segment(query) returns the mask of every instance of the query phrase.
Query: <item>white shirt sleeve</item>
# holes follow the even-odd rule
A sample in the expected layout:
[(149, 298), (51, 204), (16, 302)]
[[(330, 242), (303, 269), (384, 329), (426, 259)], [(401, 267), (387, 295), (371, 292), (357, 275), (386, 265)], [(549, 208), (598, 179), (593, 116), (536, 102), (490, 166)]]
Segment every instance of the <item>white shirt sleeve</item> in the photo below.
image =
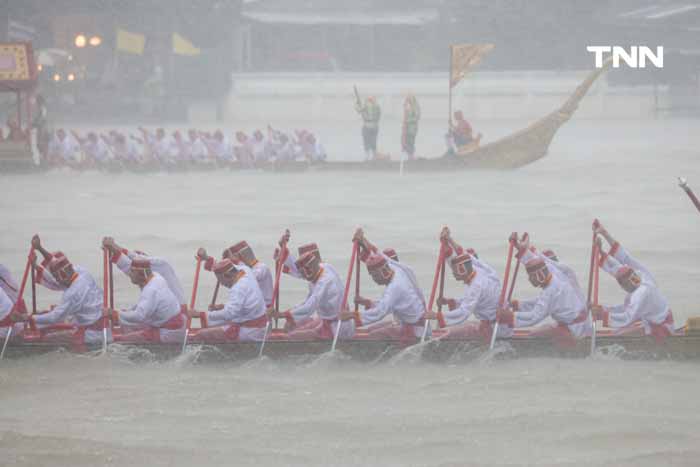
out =
[(381, 298), (376, 302), (374, 302), (373, 306), (361, 312), (361, 316), (362, 326), (367, 325), (381, 320), (389, 314), (392, 310), (392, 304), (394, 300), (395, 289), (389, 284), (386, 288)]
[(458, 302), (458, 306), (453, 310), (449, 310), (443, 313), (445, 324), (448, 326), (459, 324), (467, 320), (474, 311), (479, 300), (481, 292), (481, 288), (475, 284), (476, 285), (466, 287), (466, 293)]

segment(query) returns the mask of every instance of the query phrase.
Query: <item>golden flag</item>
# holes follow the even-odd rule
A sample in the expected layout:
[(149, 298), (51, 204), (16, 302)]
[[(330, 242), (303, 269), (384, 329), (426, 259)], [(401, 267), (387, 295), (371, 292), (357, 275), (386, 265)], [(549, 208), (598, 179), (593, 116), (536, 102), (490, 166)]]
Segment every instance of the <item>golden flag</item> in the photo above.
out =
[(461, 45), (455, 45), (451, 46), (451, 69), (450, 86), (453, 87), (461, 81), (465, 76), (468, 70), (479, 63), (482, 57), (494, 48), (494, 44), (463, 44)]
[(174, 54), (183, 55), (194, 56), (200, 54), (200, 49), (196, 47), (187, 39), (177, 33), (173, 33), (172, 38), (172, 45)]
[(142, 55), (145, 47), (146, 38), (143, 34), (133, 33), (123, 29), (117, 28), (117, 35), (116, 46), (117, 50), (138, 55)]

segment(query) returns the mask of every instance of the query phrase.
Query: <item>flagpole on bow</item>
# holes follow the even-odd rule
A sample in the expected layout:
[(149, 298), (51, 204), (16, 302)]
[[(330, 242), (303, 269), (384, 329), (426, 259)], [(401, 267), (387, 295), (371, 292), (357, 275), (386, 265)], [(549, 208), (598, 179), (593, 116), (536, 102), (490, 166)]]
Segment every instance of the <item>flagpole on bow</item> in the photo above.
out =
[(452, 126), (452, 122), (451, 118), (452, 114), (452, 92), (453, 60), (453, 45), (450, 45), (450, 66), (448, 78), (448, 90), (449, 94), (448, 103), (448, 131), (450, 131)]

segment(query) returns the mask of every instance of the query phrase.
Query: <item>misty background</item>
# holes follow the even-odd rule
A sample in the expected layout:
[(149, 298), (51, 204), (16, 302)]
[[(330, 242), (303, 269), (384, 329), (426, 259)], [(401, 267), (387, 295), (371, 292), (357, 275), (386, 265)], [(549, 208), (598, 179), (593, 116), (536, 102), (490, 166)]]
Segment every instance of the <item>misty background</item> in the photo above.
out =
[[(665, 46), (665, 69), (630, 70), (623, 67), (608, 75), (607, 84), (650, 97), (648, 113), (697, 113), (700, 105), (700, 2), (606, 0), (591, 2), (568, 0), (461, 1), (455, 0), (361, 0), (350, 3), (338, 0), (192, 0), (113, 1), (57, 0), (49, 3), (39, 0), (0, 0), (0, 40), (32, 40), (35, 50), (56, 50), (54, 64), (42, 68), (40, 92), (48, 98), (51, 120), (132, 121), (161, 122), (250, 120), (251, 115), (237, 111), (251, 76), (257, 84), (268, 79), (275, 90), (311, 79), (329, 82), (346, 77), (344, 92), (351, 96), (351, 83), (368, 74), (390, 74), (397, 87), (416, 88), (426, 76), (439, 81), (449, 68), (449, 44), (490, 42), (497, 46), (476, 69), (474, 75), (505, 72), (524, 85), (530, 84), (518, 74), (526, 71), (569, 72), (592, 69), (593, 55), (586, 51), (586, 45)], [(505, 86), (500, 92), (505, 96), (514, 91)], [(401, 83), (416, 77), (420, 83)]]

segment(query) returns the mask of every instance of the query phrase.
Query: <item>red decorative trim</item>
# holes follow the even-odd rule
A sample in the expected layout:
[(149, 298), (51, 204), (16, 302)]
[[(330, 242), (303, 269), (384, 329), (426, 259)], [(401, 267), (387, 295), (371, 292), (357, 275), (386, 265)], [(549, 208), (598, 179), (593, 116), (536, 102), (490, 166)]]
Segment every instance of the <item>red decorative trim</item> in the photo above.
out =
[(356, 327), (360, 327), (363, 325), (361, 317), (359, 310), (354, 312), (354, 319)]
[(40, 284), (42, 281), (45, 269), (43, 266), (39, 266), (36, 268), (35, 283)]
[(513, 312), (509, 312), (508, 314), (508, 318), (507, 318), (503, 320), (499, 320), (500, 323), (509, 326), (512, 328), (516, 327), (515, 326), (515, 313)]
[(287, 322), (288, 322), (293, 326), (297, 325), (296, 324), (292, 314), (291, 311), (286, 311), (282, 316), (284, 317)]
[(441, 310), (439, 310), (437, 314), (437, 318), (439, 327), (442, 328), (446, 327), (446, 323), (444, 317), (444, 316)]

